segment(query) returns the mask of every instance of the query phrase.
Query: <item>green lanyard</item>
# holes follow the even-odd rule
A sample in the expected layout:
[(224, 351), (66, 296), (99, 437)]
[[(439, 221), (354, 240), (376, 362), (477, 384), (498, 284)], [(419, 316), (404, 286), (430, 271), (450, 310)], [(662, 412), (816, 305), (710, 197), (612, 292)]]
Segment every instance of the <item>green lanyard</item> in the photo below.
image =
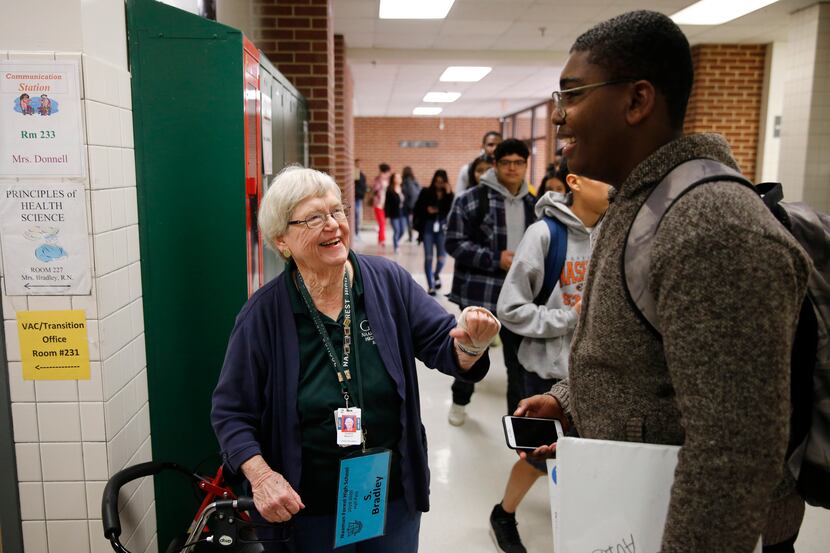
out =
[[(315, 306), (298, 269), (297, 274), (297, 283), (301, 294), (335, 370), (347, 408), (349, 407), (350, 391), (349, 383), (351, 379), (350, 363), (351, 343), (351, 293), (349, 282), (348, 273), (344, 274), (343, 287), (344, 316), (343, 329), (343, 347), (342, 364), (338, 360), (333, 344), (322, 322), (319, 312)], [(362, 405), (362, 382), (358, 382), (358, 400)]]

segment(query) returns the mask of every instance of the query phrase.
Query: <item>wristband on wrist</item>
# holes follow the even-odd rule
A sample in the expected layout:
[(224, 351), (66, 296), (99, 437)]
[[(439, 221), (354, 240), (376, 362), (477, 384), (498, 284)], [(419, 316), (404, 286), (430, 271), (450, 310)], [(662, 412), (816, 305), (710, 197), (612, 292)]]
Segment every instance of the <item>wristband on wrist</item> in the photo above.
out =
[(458, 341), (456, 339), (456, 347), (462, 352), (470, 356), (476, 357), (482, 354), (486, 348), (476, 349), (478, 350), (471, 349), (464, 346)]

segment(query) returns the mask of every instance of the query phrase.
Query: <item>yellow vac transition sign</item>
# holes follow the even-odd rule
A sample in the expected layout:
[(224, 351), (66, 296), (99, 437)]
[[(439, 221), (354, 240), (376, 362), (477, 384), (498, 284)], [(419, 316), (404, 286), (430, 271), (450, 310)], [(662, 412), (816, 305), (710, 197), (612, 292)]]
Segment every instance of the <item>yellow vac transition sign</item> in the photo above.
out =
[(87, 326), (84, 310), (65, 310), (63, 311), (22, 311), (17, 313), (18, 330), (24, 380), (90, 380), (90, 369)]

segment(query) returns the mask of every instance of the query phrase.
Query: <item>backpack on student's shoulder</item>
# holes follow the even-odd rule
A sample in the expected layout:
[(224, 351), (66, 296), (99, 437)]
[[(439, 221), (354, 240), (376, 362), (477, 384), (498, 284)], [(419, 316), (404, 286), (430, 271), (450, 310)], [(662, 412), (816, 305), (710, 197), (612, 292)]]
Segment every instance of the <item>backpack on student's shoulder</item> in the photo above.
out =
[(545, 215), (542, 219), (547, 225), (550, 233), (550, 241), (548, 251), (545, 257), (545, 269), (542, 287), (539, 293), (534, 300), (534, 304), (541, 306), (546, 304), (556, 285), (560, 278), (566, 260), (568, 231), (566, 225), (557, 219), (553, 217)]
[(653, 239), (665, 214), (679, 198), (699, 185), (715, 181), (731, 181), (745, 185), (756, 191), (778, 221), (786, 227), (810, 257), (814, 266), (808, 281), (808, 291), (801, 308), (791, 356), (791, 399), (792, 407), (790, 438), (786, 463), (797, 481), (800, 494), (811, 505), (830, 508), (830, 334), (830, 216), (819, 212), (804, 204), (783, 202), (781, 183), (762, 183), (755, 186), (739, 173), (714, 160), (698, 159), (683, 163), (670, 172), (653, 190), (638, 213), (629, 231), (624, 251), (623, 282), (629, 299), (648, 326), (659, 335), (660, 324), (655, 301), (648, 288), (651, 250)]

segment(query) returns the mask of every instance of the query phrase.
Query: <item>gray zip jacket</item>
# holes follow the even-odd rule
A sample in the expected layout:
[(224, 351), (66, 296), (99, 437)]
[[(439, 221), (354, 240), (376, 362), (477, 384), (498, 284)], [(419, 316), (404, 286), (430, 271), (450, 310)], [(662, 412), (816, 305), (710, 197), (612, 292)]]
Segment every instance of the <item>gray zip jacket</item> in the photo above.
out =
[(585, 438), (681, 445), (663, 538), (661, 553), (749, 553), (762, 533), (766, 544), (776, 544), (796, 533), (805, 509), (783, 464), (788, 440), (790, 352), (796, 323), (811, 263), (789, 232), (776, 221), (752, 190), (736, 183), (716, 182), (701, 185), (680, 198), (665, 216), (654, 238), (649, 285), (657, 302), (662, 338), (648, 328), (624, 292), (622, 256), (628, 228), (651, 190), (675, 166), (690, 159), (709, 158), (737, 167), (725, 140), (717, 135), (690, 135), (664, 145), (636, 167), (622, 185), (607, 212), (593, 252), (582, 309), (572, 345), (568, 378), (551, 389)]
[(508, 272), (497, 303), (497, 311), (500, 321), (510, 330), (523, 337), (518, 353), (519, 362), (527, 370), (547, 379), (561, 379), (567, 377), (570, 345), (578, 315), (573, 307), (582, 296), (591, 250), (591, 233), (571, 211), (566, 203), (566, 196), (550, 191), (541, 197), (535, 207), (536, 217), (551, 216), (564, 223), (567, 228), (567, 250), (564, 267), (546, 304), (541, 306), (535, 304), (534, 300), (541, 290), (545, 275), (545, 264), (551, 239), (550, 229), (545, 221), (539, 220), (528, 228), (515, 253), (512, 265)]

